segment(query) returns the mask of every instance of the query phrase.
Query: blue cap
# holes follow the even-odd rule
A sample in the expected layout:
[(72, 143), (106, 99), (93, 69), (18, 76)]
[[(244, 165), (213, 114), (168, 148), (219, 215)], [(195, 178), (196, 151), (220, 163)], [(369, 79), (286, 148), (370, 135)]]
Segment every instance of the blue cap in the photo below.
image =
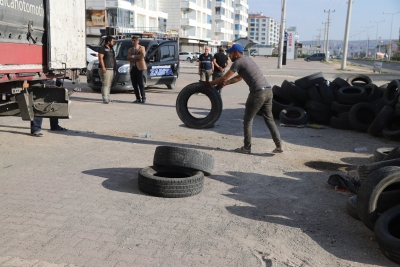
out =
[(243, 53), (243, 47), (239, 44), (234, 44), (232, 47), (226, 50), (227, 53), (235, 52), (236, 51), (240, 53)]

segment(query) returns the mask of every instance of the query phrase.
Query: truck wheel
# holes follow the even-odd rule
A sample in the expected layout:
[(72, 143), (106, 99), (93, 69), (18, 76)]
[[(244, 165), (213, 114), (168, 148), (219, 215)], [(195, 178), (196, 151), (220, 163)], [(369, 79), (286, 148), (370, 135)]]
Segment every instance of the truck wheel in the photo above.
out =
[(177, 85), (176, 82), (176, 80), (177, 82), (176, 77), (171, 84), (168, 84), (166, 85), (168, 89), (175, 89)]
[(158, 146), (155, 151), (153, 161), (153, 165), (157, 166), (184, 168), (192, 169), (197, 171), (201, 171), (205, 173), (205, 175), (211, 175), (214, 167), (214, 157), (207, 153), (198, 150), (180, 147), (168, 146)]
[[(373, 232), (375, 223), (379, 216), (377, 209), (378, 204), (378, 200), (383, 190), (392, 185), (400, 182), (400, 168), (393, 166), (387, 166), (379, 169), (370, 174), (366, 180), (362, 184), (358, 192), (357, 197), (357, 210), (361, 221)], [(399, 201), (393, 201), (390, 203), (391, 207), (400, 204)], [(383, 209), (381, 212), (385, 212)]]
[[(223, 106), (221, 96), (218, 91), (212, 88), (206, 88), (202, 82), (196, 82), (188, 85), (182, 89), (178, 95), (176, 102), (176, 110), (179, 117), (184, 124), (192, 128), (201, 129), (210, 127), (218, 120), (222, 113)], [(207, 96), (211, 103), (211, 111), (206, 117), (202, 118), (196, 118), (189, 112), (188, 107), (188, 102), (190, 97), (197, 93), (201, 93)]]
[(202, 191), (204, 183), (204, 175), (202, 172), (198, 171), (181, 168), (175, 168), (159, 166), (149, 166), (141, 169), (138, 175), (138, 183), (139, 189), (143, 192), (154, 196), (172, 198), (186, 197), (196, 195)]
[(377, 242), (381, 249), (384, 255), (390, 260), (399, 264), (400, 264), (400, 253), (399, 255), (400, 247), (400, 205), (397, 205), (388, 210), (379, 217), (375, 224), (374, 230)]
[(307, 59), (307, 62), (310, 62), (310, 59)]

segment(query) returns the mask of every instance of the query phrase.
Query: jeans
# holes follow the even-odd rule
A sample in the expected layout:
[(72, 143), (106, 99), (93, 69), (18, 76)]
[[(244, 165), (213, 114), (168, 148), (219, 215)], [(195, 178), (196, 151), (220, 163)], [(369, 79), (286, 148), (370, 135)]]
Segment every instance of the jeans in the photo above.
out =
[[(43, 118), (41, 117), (35, 117), (31, 123), (31, 134), (41, 131), (41, 129)], [(50, 128), (51, 130), (55, 130), (55, 129), (59, 128), (59, 126), (58, 122), (59, 122), (58, 118), (50, 118)]]
[(109, 96), (112, 83), (114, 75), (114, 70), (112, 69), (106, 69), (106, 73), (103, 73), (100, 67), (99, 70), (99, 75), (102, 82), (102, 87), (101, 89), (103, 101), (108, 101), (110, 100), (110, 96)]
[(146, 100), (145, 90), (144, 87), (143, 74), (144, 70), (137, 70), (139, 69), (135, 66), (133, 66), (131, 71), (130, 73), (132, 84), (134, 89), (135, 97), (136, 95), (136, 100)]
[(200, 73), (200, 81), (211, 81), (211, 76), (212, 70), (201, 70)]
[(281, 147), (281, 143), (280, 134), (275, 124), (272, 112), (272, 102), (273, 94), (272, 89), (266, 89), (255, 92), (251, 92), (248, 96), (245, 107), (244, 122), (244, 149), (251, 149), (252, 127), (253, 120), (258, 111), (261, 110), (265, 123), (269, 129), (271, 135), (276, 147)]

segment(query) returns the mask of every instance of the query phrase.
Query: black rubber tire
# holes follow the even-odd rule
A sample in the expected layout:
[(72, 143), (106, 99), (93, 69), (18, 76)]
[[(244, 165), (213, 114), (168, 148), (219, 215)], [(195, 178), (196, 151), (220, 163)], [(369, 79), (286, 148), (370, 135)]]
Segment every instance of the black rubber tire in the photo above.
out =
[(385, 147), (381, 148), (377, 148), (374, 153), (374, 161), (377, 162), (383, 161), (394, 148), (395, 147)]
[(289, 107), (285, 109), (283, 109), (280, 113), (280, 120), (283, 124), (296, 125), (303, 125), (307, 123), (309, 118), (305, 110), (299, 107)]
[[(295, 104), (293, 103), (289, 103), (285, 100), (283, 100), (274, 96), (275, 98), (272, 99), (272, 112), (274, 116), (274, 118), (278, 118), (279, 119), (280, 112), (284, 109), (290, 107), (295, 106)], [(285, 103), (282, 103), (283, 102)]]
[(284, 80), (281, 86), (281, 88), (285, 90), (294, 98), (301, 103), (305, 103), (307, 101), (308, 97), (307, 91), (300, 87), (286, 80)]
[(377, 136), (381, 134), (382, 130), (387, 124), (392, 116), (393, 112), (394, 114), (394, 109), (390, 106), (387, 105), (379, 112), (375, 119), (369, 127), (367, 131), (370, 134), (374, 136)]
[(159, 166), (149, 166), (140, 170), (138, 176), (138, 186), (141, 191), (147, 194), (160, 197), (173, 198), (178, 198), (196, 195), (202, 191), (204, 183), (204, 175), (201, 171), (197, 171), (188, 169)]
[[(379, 197), (383, 191), (389, 186), (396, 183), (400, 183), (400, 167), (388, 166), (390, 167), (384, 167), (377, 170), (370, 174), (366, 180), (362, 183), (360, 188), (357, 194), (357, 211), (361, 221), (372, 231), (374, 231), (374, 226), (376, 221), (379, 216), (377, 209), (378, 201)], [(389, 205), (394, 206), (400, 203), (394, 203), (394, 202)]]
[(364, 89), (366, 89), (368, 95), (366, 101), (367, 102), (371, 102), (375, 101), (375, 100), (383, 97), (383, 91), (378, 87), (374, 84), (372, 83), (364, 86)]
[(297, 86), (303, 89), (306, 89), (316, 85), (325, 81), (325, 79), (322, 72), (318, 72), (313, 74), (312, 74), (296, 80), (294, 82)]
[(357, 220), (361, 220), (360, 219), (358, 215), (357, 208), (357, 195), (353, 195), (347, 199), (346, 206), (346, 210), (348, 214), (349, 215), (355, 219)]
[(153, 165), (157, 166), (174, 167), (179, 167), (191, 169), (201, 171), (206, 175), (211, 175), (214, 167), (214, 157), (207, 153), (197, 150), (188, 148), (169, 146), (158, 146), (155, 151), (153, 159)]
[(333, 101), (330, 106), (332, 110), (338, 113), (349, 112), (353, 106), (354, 105), (350, 105), (342, 104), (336, 101)]
[(272, 87), (273, 97), (279, 100), (277, 101), (281, 103), (285, 103), (289, 104), (294, 102), (295, 100), (288, 92), (280, 87), (280, 86), (275, 85)]
[(339, 89), (343, 87), (350, 86), (351, 86), (347, 81), (339, 77), (338, 77), (334, 79), (331, 83), (335, 84), (338, 90)]
[(337, 116), (338, 118), (343, 119), (347, 119), (348, 121), (349, 112), (341, 112), (343, 113), (338, 113)]
[(355, 86), (364, 86), (368, 84), (372, 84), (372, 80), (369, 76), (361, 74), (355, 74), (357, 75), (353, 75), (347, 78), (346, 80), (350, 85)]
[(392, 159), (390, 160), (386, 160), (369, 164), (359, 166), (358, 169), (359, 178), (361, 183), (368, 179), (369, 175), (376, 170), (377, 170), (384, 167), (391, 166), (400, 166), (400, 159)]
[[(183, 88), (178, 95), (176, 102), (176, 110), (179, 117), (184, 124), (192, 128), (201, 129), (210, 127), (215, 124), (221, 116), (223, 107), (221, 96), (219, 92), (213, 88), (206, 88), (203, 83), (199, 82), (190, 84)], [(211, 108), (210, 112), (206, 117), (202, 118), (196, 118), (189, 112), (188, 107), (188, 101), (191, 96), (196, 93), (201, 93), (205, 95), (210, 99), (211, 103)]]
[(368, 96), (366, 89), (362, 87), (358, 86), (345, 86), (347, 87), (342, 87), (338, 90), (336, 92), (336, 99), (341, 103), (346, 104), (350, 104), (350, 105), (359, 103), (364, 102), (366, 102), (366, 100)]
[(307, 91), (308, 95), (310, 100), (315, 101), (320, 103), (324, 103), (324, 101), (317, 87), (318, 86), (313, 86), (307, 89)]
[(326, 80), (325, 82), (318, 84), (318, 86), (319, 92), (323, 100), (324, 104), (331, 106), (329, 105), (331, 105), (334, 100), (335, 102), (335, 97), (333, 91), (327, 83)]
[(392, 106), (393, 108), (396, 104), (400, 95), (400, 80), (399, 80), (396, 79), (391, 81), (384, 92), (384, 94), (383, 98), (386, 104)]
[(310, 119), (311, 122), (325, 125), (329, 125), (330, 124), (330, 120), (331, 116), (327, 114), (321, 113), (321, 112), (310, 109), (308, 110), (306, 110), (308, 115), (309, 115)]
[(400, 265), (400, 205), (396, 205), (389, 209), (380, 216), (377, 220), (374, 227), (375, 236), (379, 246), (384, 255), (390, 260)]
[(347, 118), (340, 118), (333, 116), (330, 119), (330, 125), (331, 127), (336, 129), (351, 130), (353, 129), (350, 124)]
[(384, 159), (386, 162), (386, 160), (399, 159), (400, 157), (400, 146), (398, 146), (394, 148), (393, 149)]
[(398, 141), (400, 141), (400, 114), (399, 114), (391, 116), (391, 117), (388, 121), (385, 126), (382, 130), (383, 136), (391, 140)]
[(380, 111), (382, 110), (385, 105), (386, 107), (386, 104), (383, 98), (378, 98), (380, 99), (377, 99), (371, 102), (371, 104), (372, 104), (377, 107), (377, 110)]
[(395, 115), (399, 115), (400, 113), (400, 95), (399, 95), (397, 103), (395, 106), (395, 110), (394, 113)]
[(306, 108), (309, 109), (323, 113), (325, 115), (329, 115), (331, 114), (331, 110), (329, 106), (322, 103), (311, 100), (308, 100), (305, 105)]
[(362, 132), (366, 132), (377, 116), (378, 115), (378, 111), (375, 106), (369, 103), (358, 103), (352, 107), (349, 113), (349, 122), (353, 129)]

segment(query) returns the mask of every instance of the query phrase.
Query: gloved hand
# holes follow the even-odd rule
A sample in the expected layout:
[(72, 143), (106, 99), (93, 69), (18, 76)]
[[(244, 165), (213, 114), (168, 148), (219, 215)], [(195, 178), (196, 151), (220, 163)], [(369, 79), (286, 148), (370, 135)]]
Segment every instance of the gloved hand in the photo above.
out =
[(210, 88), (211, 87), (210, 82), (206, 81), (203, 81), (203, 83), (206, 88)]

